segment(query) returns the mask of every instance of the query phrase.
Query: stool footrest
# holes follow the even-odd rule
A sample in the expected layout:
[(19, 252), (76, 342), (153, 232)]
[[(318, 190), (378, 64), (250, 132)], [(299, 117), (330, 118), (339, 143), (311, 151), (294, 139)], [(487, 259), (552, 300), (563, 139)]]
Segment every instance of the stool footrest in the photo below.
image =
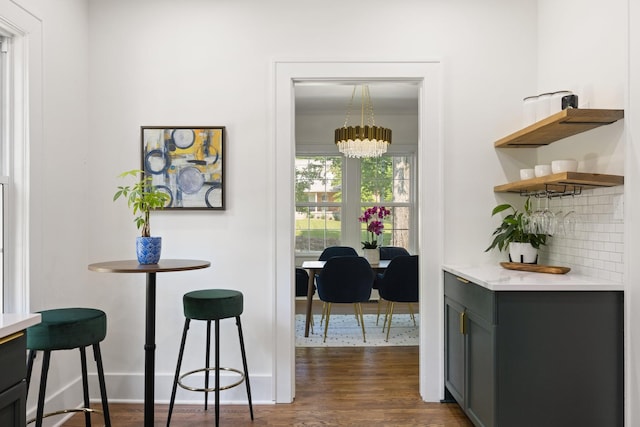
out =
[[(69, 413), (74, 413), (78, 412), (87, 413), (93, 413), (102, 414), (104, 413), (100, 410), (89, 408), (78, 408), (74, 409), (64, 409), (48, 413), (43, 415), (43, 419), (48, 417), (66, 414)], [(30, 424), (36, 421), (35, 417), (26, 422)]]
[[(217, 369), (215, 368), (203, 368), (191, 371), (181, 375), (178, 380), (178, 384), (181, 388), (192, 391), (205, 392), (212, 392), (216, 391), (216, 387), (208, 388), (197, 388), (185, 385), (182, 383), (182, 379), (188, 376), (201, 372), (211, 371), (215, 371)], [(220, 367), (219, 370), (230, 371), (236, 373), (240, 375), (240, 379), (236, 382), (229, 385), (223, 386), (220, 387), (220, 390), (226, 390), (235, 387), (239, 385), (245, 381), (245, 377), (244, 373), (236, 369), (232, 368)]]

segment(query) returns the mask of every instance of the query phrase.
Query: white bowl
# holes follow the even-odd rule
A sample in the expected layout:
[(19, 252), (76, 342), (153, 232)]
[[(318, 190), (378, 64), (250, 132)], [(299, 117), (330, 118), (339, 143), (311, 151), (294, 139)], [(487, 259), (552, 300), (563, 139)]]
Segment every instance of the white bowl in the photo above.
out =
[(535, 165), (534, 170), (535, 176), (538, 177), (546, 176), (551, 174), (551, 166), (547, 164), (548, 165)]
[(535, 173), (534, 169), (520, 169), (520, 179), (523, 180), (531, 179), (535, 177)]
[(556, 160), (552, 161), (551, 166), (552, 173), (571, 172), (576, 172), (578, 167), (578, 161), (571, 159), (565, 160)]

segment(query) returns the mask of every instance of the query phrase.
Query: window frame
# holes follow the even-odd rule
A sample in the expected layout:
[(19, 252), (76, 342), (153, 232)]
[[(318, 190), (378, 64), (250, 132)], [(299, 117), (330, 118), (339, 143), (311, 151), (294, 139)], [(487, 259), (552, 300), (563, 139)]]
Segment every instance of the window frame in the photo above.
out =
[[(368, 205), (361, 202), (360, 191), (361, 180), (360, 159), (343, 157), (342, 188), (342, 218), (348, 218), (353, 221), (341, 221), (341, 244), (352, 247), (360, 252), (362, 248), (361, 229), (358, 219), (362, 213), (363, 207)], [(412, 149), (400, 149), (387, 152), (386, 156), (402, 156), (407, 157), (411, 168), (410, 174), (411, 184), (409, 202), (393, 203), (388, 206), (406, 206), (410, 208), (409, 239), (408, 252), (417, 253), (418, 237), (418, 190), (417, 152)], [(335, 151), (315, 150), (306, 150), (301, 146), (296, 146), (295, 158), (315, 156), (332, 157), (340, 154)], [(300, 252), (296, 250), (294, 241), (294, 251), (296, 258), (305, 259), (317, 258), (320, 253), (315, 251)], [(295, 210), (302, 205), (294, 201)]]

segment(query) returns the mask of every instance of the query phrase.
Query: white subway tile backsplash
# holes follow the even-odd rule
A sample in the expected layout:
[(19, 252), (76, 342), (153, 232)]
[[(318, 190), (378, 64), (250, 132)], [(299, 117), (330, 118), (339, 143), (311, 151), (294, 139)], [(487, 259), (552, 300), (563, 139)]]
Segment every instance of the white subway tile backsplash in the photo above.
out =
[(543, 264), (567, 266), (576, 272), (618, 282), (623, 282), (624, 236), (624, 221), (614, 219), (614, 196), (624, 197), (624, 186), (618, 186), (588, 190), (584, 190), (580, 196), (557, 199), (552, 199), (550, 203), (550, 209), (555, 212), (562, 212), (562, 216), (571, 211), (575, 211), (579, 219), (572, 236), (557, 234), (548, 240), (549, 244), (541, 249), (539, 262)]

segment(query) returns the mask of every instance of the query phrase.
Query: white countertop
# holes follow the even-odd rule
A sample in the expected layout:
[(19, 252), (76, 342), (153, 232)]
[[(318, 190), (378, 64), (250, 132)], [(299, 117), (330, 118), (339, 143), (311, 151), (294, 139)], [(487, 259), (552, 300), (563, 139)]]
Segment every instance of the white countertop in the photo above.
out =
[(0, 315), (0, 338), (8, 336), (41, 322), (41, 315), (37, 313), (15, 314), (17, 313), (5, 313)]
[(518, 271), (505, 269), (499, 265), (480, 265), (476, 266), (446, 265), (442, 269), (493, 291), (624, 291), (624, 284), (569, 272), (565, 274), (554, 274)]

